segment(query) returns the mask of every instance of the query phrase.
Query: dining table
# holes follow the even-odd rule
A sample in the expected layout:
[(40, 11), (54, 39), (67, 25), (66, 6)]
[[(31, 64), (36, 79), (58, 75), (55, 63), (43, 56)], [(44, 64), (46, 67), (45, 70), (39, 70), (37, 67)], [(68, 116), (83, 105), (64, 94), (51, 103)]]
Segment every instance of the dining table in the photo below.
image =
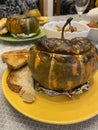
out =
[[(5, 63), (4, 64), (1, 58), (0, 59), (0, 130), (98, 130), (98, 117), (97, 113), (84, 120), (79, 121), (71, 123), (57, 123), (47, 122), (39, 120), (32, 119), (27, 116), (24, 114), (23, 114), (13, 107), (7, 99), (3, 91), (2, 78), (2, 77), (7, 66)], [(27, 41), (15, 42), (0, 39), (0, 58), (2, 54), (2, 53), (13, 50), (25, 49), (29, 48), (28, 49), (34, 44), (32, 43), (36, 40)], [(60, 21), (65, 20), (70, 17), (74, 17), (72, 18), (76, 21), (85, 20), (83, 21), (88, 21), (90, 20), (89, 17), (88, 18), (86, 14), (84, 14), (80, 17), (76, 14), (72, 15), (68, 15), (56, 16), (52, 16), (50, 17), (50, 21), (54, 21), (55, 20), (57, 21), (62, 20)], [(96, 101), (96, 104), (98, 104), (98, 98)], [(94, 42), (96, 45), (98, 47), (97, 42)], [(85, 109), (88, 109), (89, 105), (88, 107)], [(84, 99), (87, 100), (89, 99)], [(82, 106), (77, 106), (80, 107)], [(44, 113), (39, 113), (42, 114)], [(62, 115), (65, 116), (67, 115)], [(92, 104), (93, 106), (93, 103)]]

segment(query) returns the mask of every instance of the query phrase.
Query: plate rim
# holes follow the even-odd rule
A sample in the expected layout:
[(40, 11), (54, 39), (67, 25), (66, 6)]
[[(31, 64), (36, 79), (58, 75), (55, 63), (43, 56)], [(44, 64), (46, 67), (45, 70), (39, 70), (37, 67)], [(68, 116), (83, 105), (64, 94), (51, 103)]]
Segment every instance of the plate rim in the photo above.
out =
[[(12, 100), (11, 102), (10, 97), (9, 99), (5, 91), (5, 87), (4, 84), (6, 83), (3, 83), (7, 81), (5, 81), (9, 72), (9, 71), (8, 67), (6, 70), (5, 68), (2, 78), (2, 87), (3, 93), (6, 99), (13, 108), (23, 115), (29, 118), (38, 122), (50, 124), (58, 125), (62, 125), (75, 124), (86, 121), (89, 119), (90, 119), (96, 116), (97, 114), (98, 116), (98, 110), (92, 113), (87, 117), (81, 118), (82, 119), (77, 119), (70, 121), (66, 121), (68, 122), (64, 121), (66, 122), (62, 121), (57, 122), (59, 121), (54, 121), (42, 119), (40, 119), (37, 117), (33, 117), (29, 115), (25, 112), (24, 112), (21, 110), (20, 109), (15, 103), (13, 106)], [(10, 89), (9, 90), (12, 92)], [(15, 93), (14, 91), (13, 93)], [(97, 72), (98, 74), (98, 71)]]
[[(18, 39), (18, 38), (16, 38), (10, 35), (10, 34), (4, 34), (4, 35), (0, 35), (0, 40), (6, 41), (6, 42), (27, 42), (27, 41), (34, 41), (34, 40), (44, 37), (47, 34), (45, 33), (43, 26), (40, 26), (40, 33), (32, 37), (29, 38)], [(12, 40), (8, 39), (8, 38), (12, 38)], [(7, 39), (6, 39), (6, 36), (7, 36)], [(8, 35), (8, 36), (7, 35)]]

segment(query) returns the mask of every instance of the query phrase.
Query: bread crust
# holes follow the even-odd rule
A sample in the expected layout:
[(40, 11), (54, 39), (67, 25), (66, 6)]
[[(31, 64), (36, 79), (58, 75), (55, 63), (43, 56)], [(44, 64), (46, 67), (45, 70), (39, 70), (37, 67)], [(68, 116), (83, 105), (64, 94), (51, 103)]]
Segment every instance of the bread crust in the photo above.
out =
[(17, 93), (19, 93), (19, 94), (22, 98), (24, 102), (29, 102), (29, 103), (34, 101), (35, 100), (35, 96), (34, 83), (33, 79), (32, 74), (27, 64), (26, 66), (24, 66), (21, 68), (16, 70), (12, 70), (10, 71), (8, 76), (7, 79), (7, 83), (9, 88), (13, 91)]
[(18, 71), (20, 70), (16, 71), (11, 70), (9, 73), (8, 77), (7, 78), (7, 83), (9, 88), (13, 91), (19, 93), (20, 89), (21, 91), (22, 86), (16, 82), (18, 82), (19, 75), (18, 77)]
[(8, 68), (15, 70), (18, 69), (27, 64), (28, 54), (28, 50), (26, 49), (22, 49), (24, 50), (17, 50), (5, 52), (1, 55), (2, 61), (7, 64)]
[(1, 18), (0, 21), (0, 35), (6, 34), (8, 31), (6, 25), (7, 18)]

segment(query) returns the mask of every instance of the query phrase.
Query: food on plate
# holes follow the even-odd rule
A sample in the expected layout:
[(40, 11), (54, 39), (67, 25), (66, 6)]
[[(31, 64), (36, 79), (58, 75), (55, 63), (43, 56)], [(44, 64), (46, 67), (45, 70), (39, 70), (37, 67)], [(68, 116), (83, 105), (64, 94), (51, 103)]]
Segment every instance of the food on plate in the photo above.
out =
[[(66, 24), (67, 28), (64, 28), (64, 32), (68, 32), (66, 31), (71, 32), (77, 32), (77, 30), (78, 32), (77, 27), (71, 25), (71, 22), (68, 27)], [(64, 24), (63, 26), (57, 25), (53, 28), (56, 30), (60, 32), (62, 31)]]
[(37, 9), (31, 9), (27, 10), (23, 13), (25, 14), (29, 14), (34, 16), (38, 19), (39, 23), (39, 24), (43, 24), (49, 21), (50, 19), (48, 17), (42, 16), (39, 10)]
[(42, 16), (37, 18), (39, 20), (39, 24), (43, 24), (47, 22), (49, 22), (50, 18), (49, 20), (49, 17)]
[(1, 18), (0, 21), (0, 35), (5, 34), (8, 32), (7, 27), (6, 29), (6, 24), (7, 18)]
[[(16, 86), (14, 92), (15, 91), (20, 91), (19, 92), (20, 96), (21, 94), (24, 99), (24, 93), (27, 97), (23, 100), (28, 100), (29, 94), (27, 93), (27, 89), (31, 88), (32, 87), (28, 87), (27, 84), (31, 83), (35, 90), (44, 91), (46, 94), (54, 96), (59, 94), (63, 94), (68, 95), (70, 98), (74, 95), (82, 93), (86, 90), (88, 90), (94, 75), (97, 69), (98, 63), (98, 50), (96, 46), (90, 42), (87, 38), (81, 37), (77, 37), (70, 40), (66, 39), (64, 39), (64, 30), (67, 25), (72, 21), (72, 18), (69, 18), (63, 27), (62, 32), (61, 39), (55, 38), (49, 38), (45, 37), (44, 39), (36, 40), (33, 44), (33, 45), (27, 52), (27, 64), (26, 69), (22, 66), (19, 68), (9, 73), (7, 80), (9, 87), (13, 90), (14, 85), (13, 87), (9, 85), (12, 84), (19, 85), (19, 86), (18, 90), (17, 90)], [(12, 81), (11, 82), (10, 77), (14, 77)], [(20, 87), (21, 82), (22, 84), (22, 88)], [(28, 72), (25, 71), (29, 68)], [(34, 84), (32, 83), (33, 81), (31, 80), (34, 80)], [(26, 90), (26, 93), (23, 92)], [(8, 81), (10, 81), (10, 84), (9, 83)], [(15, 57), (15, 55), (12, 56)], [(30, 93), (33, 94), (33, 93), (34, 92)]]
[(49, 21), (49, 18), (47, 17), (41, 16), (41, 14), (39, 10), (37, 9), (32, 9), (30, 10), (25, 10), (27, 11), (23, 14), (13, 14), (9, 16), (6, 18), (2, 18), (0, 21), (0, 35), (2, 35), (8, 33), (12, 35), (13, 37), (22, 39), (23, 37), (23, 39), (32, 37), (38, 35), (40, 32), (40, 24), (43, 24)]
[(28, 50), (26, 49), (22, 49), (24, 50), (16, 50), (5, 52), (1, 55), (2, 61), (7, 64), (8, 68), (15, 70), (27, 64), (28, 56)]
[(61, 39), (55, 38), (47, 38), (37, 41), (31, 48), (28, 55), (28, 64), (32, 72), (33, 77), (42, 87), (47, 89), (49, 90), (53, 90), (58, 92), (62, 92), (63, 91), (71, 93), (76, 87), (79, 87), (85, 83), (90, 81), (93, 77), (93, 76), (97, 69), (98, 61), (98, 50), (95, 45), (90, 42), (87, 38), (81, 37), (77, 37), (70, 40), (64, 39), (64, 28), (70, 23), (72, 19), (70, 19), (72, 18), (68, 19), (64, 26), (62, 30), (62, 35)]
[(32, 36), (36, 35), (40, 32), (39, 23), (36, 17), (31, 15), (24, 15), (14, 14), (10, 16), (7, 18), (7, 20), (6, 25), (9, 32), (11, 34), (15, 37), (22, 38), (32, 37)]
[(87, 25), (91, 28), (98, 28), (98, 21), (90, 21)]
[(92, 78), (94, 74), (97, 69), (98, 59), (98, 52), (96, 48), (93, 44), (90, 43), (90, 41), (84, 38), (75, 38), (71, 40), (61, 39), (46, 39), (38, 42), (30, 49), (29, 56), (29, 66), (32, 72), (34, 79), (38, 81), (43, 87), (53, 90), (60, 91), (70, 91), (77, 86), (84, 84)]
[[(66, 39), (71, 39), (75, 37), (84, 36), (82, 37), (87, 37), (88, 34), (90, 29), (86, 24), (80, 23), (76, 21), (73, 20), (71, 23), (71, 26), (70, 24), (66, 26), (66, 28), (64, 30), (64, 35)], [(44, 27), (46, 34), (47, 38), (61, 38), (62, 29), (66, 21), (53, 21), (46, 23), (44, 26)]]
[(24, 102), (32, 103), (35, 99), (35, 95), (34, 84), (32, 75), (30, 70), (27, 64), (28, 56), (28, 50), (24, 49), (22, 50), (16, 50), (5, 52), (1, 55), (2, 60), (8, 67), (10, 71), (9, 72), (7, 79), (7, 83), (9, 88), (13, 91), (19, 93), (19, 94), (22, 98)]
[(31, 71), (30, 70), (28, 66), (27, 65), (25, 66), (20, 68), (16, 70), (11, 70), (7, 78), (7, 82), (10, 89), (15, 92), (18, 92), (19, 94), (22, 98), (24, 102), (28, 102), (29, 103), (34, 101), (35, 99), (35, 95), (34, 84)]
[[(77, 31), (77, 27), (71, 26), (67, 27), (69, 28), (64, 29), (64, 32), (68, 32), (66, 31), (72, 32), (76, 32)], [(64, 27), (57, 25), (56, 25), (54, 29), (58, 31), (62, 31), (62, 28)]]

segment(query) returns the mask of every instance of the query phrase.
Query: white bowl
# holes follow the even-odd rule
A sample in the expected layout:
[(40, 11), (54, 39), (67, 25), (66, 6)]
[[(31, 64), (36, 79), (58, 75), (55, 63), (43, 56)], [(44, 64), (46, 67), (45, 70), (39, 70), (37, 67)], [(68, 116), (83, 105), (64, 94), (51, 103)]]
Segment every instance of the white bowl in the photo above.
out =
[(91, 28), (88, 34), (88, 39), (92, 40), (93, 41), (98, 41), (98, 28)]
[[(77, 31), (75, 32), (68, 32), (70, 31), (64, 32), (64, 38), (67, 39), (71, 39), (75, 37), (81, 37), (79, 36), (87, 37), (88, 33), (90, 29), (87, 25), (79, 23), (80, 22), (73, 21), (71, 22), (72, 26), (73, 26), (77, 28)], [(64, 27), (62, 26), (64, 25), (66, 21), (53, 21), (46, 23), (44, 26), (44, 27), (46, 34), (47, 38), (61, 38), (61, 30), (60, 32), (55, 29), (56, 25)]]
[[(91, 9), (87, 14), (87, 15), (90, 19), (89, 23), (91, 21), (98, 22), (98, 7)], [(91, 28), (88, 34), (88, 38), (91, 40), (96, 41), (98, 41), (98, 28)]]
[(98, 7), (94, 8), (90, 10), (89, 11), (87, 14), (87, 15), (90, 19), (94, 21), (98, 21)]

